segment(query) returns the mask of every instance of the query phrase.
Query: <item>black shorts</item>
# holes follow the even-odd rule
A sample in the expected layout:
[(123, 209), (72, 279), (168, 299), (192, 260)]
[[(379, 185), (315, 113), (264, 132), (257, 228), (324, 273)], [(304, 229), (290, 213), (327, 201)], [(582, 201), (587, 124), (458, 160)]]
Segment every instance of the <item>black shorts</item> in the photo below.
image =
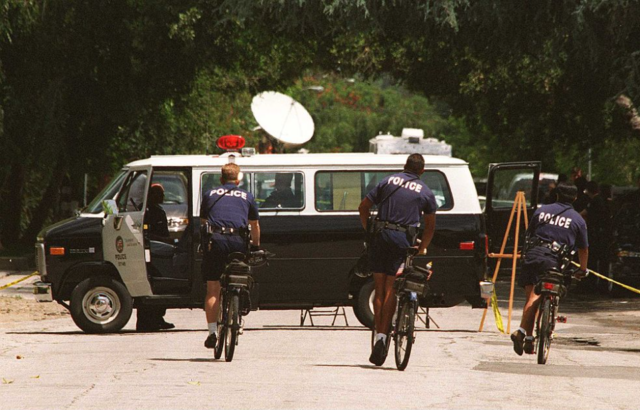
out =
[(530, 285), (536, 285), (543, 273), (552, 268), (558, 268), (559, 263), (558, 256), (554, 254), (552, 250), (545, 247), (538, 246), (533, 248), (527, 252), (522, 267), (521, 273), (518, 280), (519, 286), (524, 287)]
[(400, 268), (406, 257), (406, 249), (410, 247), (406, 233), (384, 229), (376, 235), (372, 242), (372, 247), (369, 251), (369, 268), (372, 273), (383, 273), (389, 276), (395, 276)]
[(234, 252), (245, 252), (247, 249), (247, 245), (244, 239), (239, 236), (233, 236), (214, 234), (213, 233), (211, 251), (205, 252), (202, 267), (202, 276), (204, 281), (219, 281), (226, 268), (227, 260), (228, 255)]

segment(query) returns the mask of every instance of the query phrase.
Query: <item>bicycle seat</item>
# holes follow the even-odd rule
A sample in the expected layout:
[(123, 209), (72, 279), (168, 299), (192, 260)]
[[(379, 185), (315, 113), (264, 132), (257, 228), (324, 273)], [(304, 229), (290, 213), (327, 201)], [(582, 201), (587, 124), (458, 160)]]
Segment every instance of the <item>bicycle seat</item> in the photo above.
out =
[(550, 269), (545, 272), (544, 275), (541, 276), (540, 280), (542, 281), (554, 283), (559, 283), (559, 284), (563, 283), (565, 278), (564, 274), (556, 269)]
[(227, 263), (238, 262), (244, 262), (246, 258), (245, 254), (241, 252), (231, 252), (227, 257)]

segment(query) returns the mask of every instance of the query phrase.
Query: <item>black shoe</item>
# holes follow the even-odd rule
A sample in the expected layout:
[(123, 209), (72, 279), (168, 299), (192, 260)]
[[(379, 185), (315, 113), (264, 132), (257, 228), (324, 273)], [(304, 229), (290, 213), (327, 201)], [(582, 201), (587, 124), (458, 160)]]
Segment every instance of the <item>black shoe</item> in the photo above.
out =
[(204, 343), (204, 346), (209, 349), (214, 349), (216, 346), (217, 341), (217, 337), (216, 334), (210, 334), (207, 338)]
[(520, 331), (521, 330), (517, 330), (511, 334), (511, 339), (513, 343), (513, 347), (515, 352), (519, 355), (521, 356), (523, 353), (523, 343), (525, 339), (525, 334)]
[(523, 348), (524, 353), (531, 354), (535, 354), (534, 338), (525, 338)]
[(151, 323), (138, 321), (136, 325), (136, 331), (143, 332), (153, 332), (161, 330), (166, 330), (175, 328), (174, 324), (162, 320), (161, 322), (157, 322)]
[(162, 330), (166, 330), (175, 328), (175, 325), (172, 323), (167, 322), (163, 320), (158, 324), (159, 329)]
[(385, 344), (381, 338), (375, 344), (372, 352), (370, 356), (369, 361), (373, 364), (377, 366), (381, 366), (384, 362), (386, 358), (386, 348)]

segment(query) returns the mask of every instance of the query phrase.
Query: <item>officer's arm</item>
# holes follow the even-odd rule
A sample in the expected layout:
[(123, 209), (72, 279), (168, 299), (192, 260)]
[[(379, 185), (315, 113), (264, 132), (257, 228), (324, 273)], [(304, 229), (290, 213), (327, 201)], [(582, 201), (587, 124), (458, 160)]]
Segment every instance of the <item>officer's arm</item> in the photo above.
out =
[(249, 220), (249, 223), (251, 227), (251, 235), (252, 245), (255, 246), (260, 246), (260, 225), (258, 220)]
[(435, 222), (436, 218), (435, 213), (431, 213), (433, 214), (428, 214), (424, 216), (424, 229), (418, 253), (422, 254), (426, 253), (426, 250), (430, 243), (434, 235), (435, 229)]
[(587, 270), (588, 258), (588, 248), (580, 249), (579, 247), (578, 252), (578, 256), (581, 270), (585, 271)]
[(366, 231), (367, 227), (367, 222), (370, 215), (370, 211), (373, 205), (373, 202), (367, 197), (365, 197), (360, 204), (358, 209), (362, 226)]

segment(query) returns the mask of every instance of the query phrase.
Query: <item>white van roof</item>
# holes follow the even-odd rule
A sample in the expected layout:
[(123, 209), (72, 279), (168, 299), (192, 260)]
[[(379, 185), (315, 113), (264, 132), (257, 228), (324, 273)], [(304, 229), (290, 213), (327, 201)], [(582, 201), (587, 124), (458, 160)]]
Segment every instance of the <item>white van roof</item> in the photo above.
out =
[[(408, 154), (394, 155), (380, 155), (372, 153), (332, 153), (310, 154), (265, 154), (242, 157), (238, 152), (235, 162), (240, 166), (294, 166), (298, 167), (321, 166), (353, 166), (383, 166), (404, 165)], [(198, 167), (221, 166), (228, 162), (229, 153), (219, 155), (161, 155), (131, 162), (127, 166), (183, 167), (187, 166)], [(465, 161), (456, 158), (432, 155), (424, 155), (426, 167), (434, 165), (439, 166), (455, 166), (468, 165)]]

